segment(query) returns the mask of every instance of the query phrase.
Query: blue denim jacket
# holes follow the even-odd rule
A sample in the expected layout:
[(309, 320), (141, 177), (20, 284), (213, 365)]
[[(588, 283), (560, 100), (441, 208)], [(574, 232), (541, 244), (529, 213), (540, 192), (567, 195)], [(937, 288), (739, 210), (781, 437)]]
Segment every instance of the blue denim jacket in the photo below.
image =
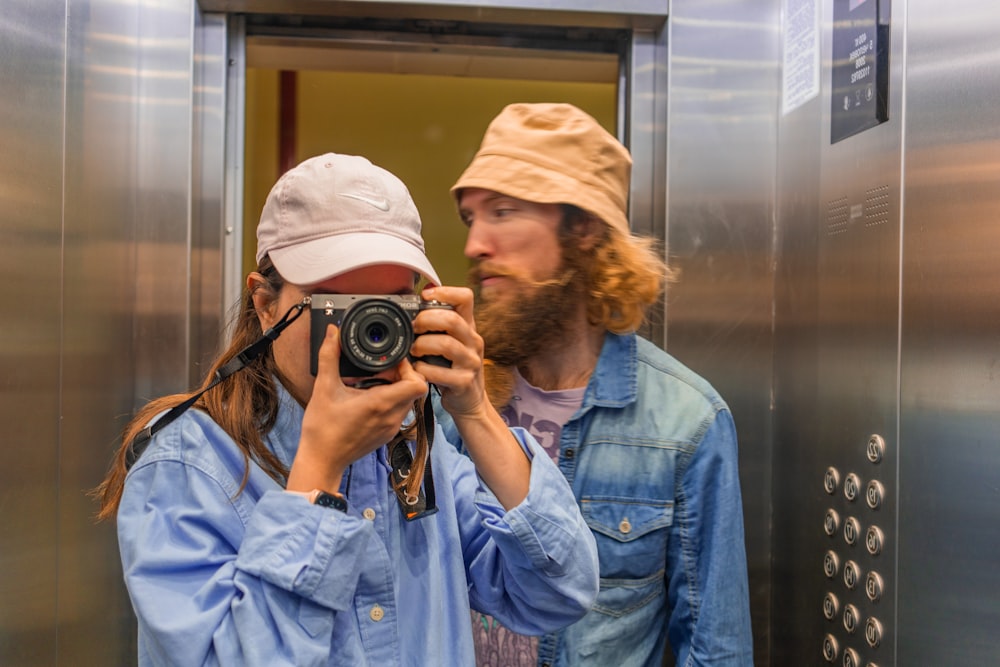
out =
[[(353, 463), (340, 488), (350, 501), (347, 513), (311, 504), (301, 495), (286, 492), (255, 463), (242, 487), (245, 461), (234, 441), (204, 412), (192, 409), (157, 434), (127, 477), (117, 519), (124, 576), (138, 621), (138, 665), (340, 666), (468, 666), (475, 661), (469, 617), (470, 599), (522, 633), (549, 632), (583, 616), (597, 593), (597, 561), (593, 538), (572, 501), (571, 490), (540, 446), (522, 430), (512, 430), (532, 458), (528, 497), (507, 512), (480, 481), (471, 462), (438, 436), (432, 451), (438, 513), (406, 523), (389, 484), (385, 446)], [(281, 408), (266, 443), (286, 466), (292, 463), (298, 444), (304, 409), (279, 386)]]
[[(679, 666), (752, 666), (752, 636), (735, 427), (726, 403), (706, 381), (649, 342), (634, 335), (608, 335), (580, 408), (562, 430), (559, 463), (599, 547), (600, 590), (596, 604), (582, 620), (559, 632), (540, 638), (539, 666), (660, 667), (668, 639)], [(458, 442), (451, 420), (441, 419), (451, 441)]]

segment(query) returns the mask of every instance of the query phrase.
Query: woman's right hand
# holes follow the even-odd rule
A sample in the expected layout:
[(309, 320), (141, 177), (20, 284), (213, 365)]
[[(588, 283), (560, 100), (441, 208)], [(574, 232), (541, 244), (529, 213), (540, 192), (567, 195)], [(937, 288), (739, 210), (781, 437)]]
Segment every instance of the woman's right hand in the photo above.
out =
[(429, 387), (423, 377), (415, 371), (407, 359), (383, 377), (391, 382), (366, 389), (357, 389), (345, 384), (339, 373), (340, 337), (338, 327), (330, 324), (319, 352), (317, 374), (311, 397), (305, 409), (298, 451), (292, 464), (286, 489), (293, 491), (309, 491), (315, 488), (333, 492), (339, 488), (342, 475), (348, 466), (392, 439), (413, 407), (414, 401), (426, 395)]

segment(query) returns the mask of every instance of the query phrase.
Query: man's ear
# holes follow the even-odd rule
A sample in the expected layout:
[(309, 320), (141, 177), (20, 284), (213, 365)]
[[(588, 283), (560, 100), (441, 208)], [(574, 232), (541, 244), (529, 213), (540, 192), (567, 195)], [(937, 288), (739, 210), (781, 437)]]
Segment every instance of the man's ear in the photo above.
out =
[(605, 224), (602, 220), (587, 212), (583, 212), (574, 222), (574, 230), (578, 243), (579, 249), (583, 251), (590, 251), (597, 245), (604, 236)]

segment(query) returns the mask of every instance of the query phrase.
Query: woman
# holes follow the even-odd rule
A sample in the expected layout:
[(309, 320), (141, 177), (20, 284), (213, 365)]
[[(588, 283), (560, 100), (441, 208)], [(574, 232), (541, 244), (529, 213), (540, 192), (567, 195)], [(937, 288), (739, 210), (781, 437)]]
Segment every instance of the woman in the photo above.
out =
[[(488, 612), (519, 632), (541, 634), (569, 624), (587, 612), (597, 593), (596, 548), (565, 480), (533, 439), (520, 430), (508, 430), (484, 394), (481, 339), (475, 331), (471, 291), (442, 286), (424, 254), (419, 216), (403, 183), (361, 157), (328, 154), (308, 160), (282, 176), (269, 195), (258, 228), (258, 270), (250, 274), (232, 343), (211, 368), (204, 395), (165, 396), (143, 409), (126, 430), (118, 456), (99, 491), (103, 518), (116, 517), (125, 579), (139, 623), (139, 665), (472, 665), (474, 658), (468, 618), (470, 590)], [(415, 337), (408, 359), (364, 378), (342, 378), (340, 373), (341, 339), (337, 325), (327, 325), (312, 375), (309, 304), (313, 294), (412, 294), (419, 275), (431, 282), (420, 297), (452, 306), (422, 310), (411, 322)], [(471, 455), (471, 461), (445, 442), (423, 405), (430, 384), (436, 386)], [(193, 398), (195, 409), (156, 416)], [(428, 356), (445, 357), (450, 364), (428, 363)]]

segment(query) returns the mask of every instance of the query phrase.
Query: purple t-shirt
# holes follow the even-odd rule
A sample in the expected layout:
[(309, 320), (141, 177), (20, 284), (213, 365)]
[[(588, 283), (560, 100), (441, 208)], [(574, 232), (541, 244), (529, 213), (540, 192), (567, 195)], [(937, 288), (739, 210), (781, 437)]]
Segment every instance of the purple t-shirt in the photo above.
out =
[[(515, 370), (514, 394), (509, 405), (500, 414), (508, 426), (520, 426), (532, 434), (554, 461), (558, 462), (560, 435), (563, 426), (581, 406), (586, 387), (565, 390), (545, 391), (532, 386)], [(521, 635), (511, 631), (489, 616), (473, 610), (472, 615), (473, 634), (476, 652), (476, 663), (478, 667), (535, 667), (538, 659), (538, 637)]]

